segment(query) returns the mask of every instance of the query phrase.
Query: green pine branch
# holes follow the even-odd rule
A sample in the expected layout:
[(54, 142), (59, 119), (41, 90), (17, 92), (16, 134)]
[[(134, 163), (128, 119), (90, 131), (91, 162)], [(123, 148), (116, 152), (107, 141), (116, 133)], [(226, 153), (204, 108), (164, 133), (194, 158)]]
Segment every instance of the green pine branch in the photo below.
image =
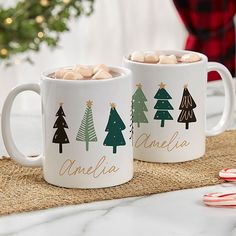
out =
[[(78, 18), (84, 15), (88, 16), (93, 13), (94, 0), (71, 0), (67, 1), (49, 0), (34, 0), (30, 1), (26, 0), (20, 0), (14, 7), (6, 8), (0, 7), (0, 61), (6, 61), (6, 64), (10, 64), (9, 62), (12, 56), (30, 51), (38, 52), (43, 44), (46, 44), (49, 48), (53, 48), (57, 47), (60, 39), (61, 33), (69, 31), (68, 23), (71, 18)], [(29, 61), (30, 60), (27, 56), (25, 60)]]

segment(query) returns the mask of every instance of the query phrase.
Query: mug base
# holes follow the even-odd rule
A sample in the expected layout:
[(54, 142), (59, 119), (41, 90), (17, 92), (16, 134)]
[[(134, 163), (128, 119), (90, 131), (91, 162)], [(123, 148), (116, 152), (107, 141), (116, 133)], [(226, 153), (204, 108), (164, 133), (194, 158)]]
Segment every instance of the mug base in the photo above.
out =
[(184, 158), (177, 160), (170, 160), (166, 159), (166, 161), (163, 157), (163, 159), (156, 160), (158, 159), (149, 159), (145, 157), (134, 157), (135, 160), (138, 160), (146, 162), (155, 163), (179, 163), (191, 161), (202, 158), (203, 157), (205, 153), (201, 153), (203, 154), (190, 158), (189, 157), (184, 159)]
[(68, 188), (85, 189), (94, 189), (107, 188), (121, 185), (126, 183), (133, 179), (133, 174), (127, 178), (125, 178), (116, 182), (114, 181), (113, 183), (105, 185), (106, 184), (92, 184), (94, 185), (78, 184), (79, 183), (75, 184), (72, 183), (68, 184), (64, 184), (54, 181), (50, 180), (45, 177), (44, 178), (45, 181), (49, 184), (59, 187)]

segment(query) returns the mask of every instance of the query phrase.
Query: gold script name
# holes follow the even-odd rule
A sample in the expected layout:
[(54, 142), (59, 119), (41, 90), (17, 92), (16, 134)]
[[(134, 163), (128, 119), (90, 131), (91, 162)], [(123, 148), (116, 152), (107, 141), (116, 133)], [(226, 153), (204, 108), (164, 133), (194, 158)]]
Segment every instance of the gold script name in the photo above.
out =
[(94, 166), (84, 167), (81, 166), (76, 163), (76, 160), (67, 159), (62, 165), (59, 171), (59, 175), (62, 176), (66, 175), (71, 176), (80, 175), (78, 174), (85, 175), (90, 175), (95, 178), (97, 178), (102, 175), (105, 175), (113, 173), (118, 171), (120, 169), (114, 165), (113, 165), (109, 167), (106, 164), (106, 158), (104, 155)]
[(183, 148), (188, 146), (191, 143), (185, 140), (180, 141), (179, 138), (179, 132), (177, 131), (167, 140), (159, 141), (161, 140), (153, 139), (151, 136), (151, 134), (143, 133), (138, 137), (135, 143), (135, 147), (137, 148), (141, 147), (146, 148), (150, 148), (165, 149), (169, 152), (173, 151), (175, 149)]

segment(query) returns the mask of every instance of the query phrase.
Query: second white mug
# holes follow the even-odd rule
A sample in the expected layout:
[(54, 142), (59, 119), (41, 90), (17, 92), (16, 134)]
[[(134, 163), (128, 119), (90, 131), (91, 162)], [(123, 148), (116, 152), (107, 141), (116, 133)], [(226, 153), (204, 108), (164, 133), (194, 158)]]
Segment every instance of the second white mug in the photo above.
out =
[[(132, 100), (133, 104), (133, 138), (134, 158), (141, 160), (153, 162), (180, 162), (192, 160), (203, 156), (205, 152), (205, 144), (206, 136), (210, 136), (219, 134), (226, 130), (232, 117), (233, 113), (235, 98), (233, 81), (229, 71), (221, 64), (214, 62), (209, 62), (205, 55), (198, 53), (201, 58), (200, 61), (192, 63), (170, 64), (155, 64), (141, 63), (132, 61), (126, 56), (123, 60), (124, 66), (132, 70), (133, 74), (133, 96)], [(218, 124), (211, 130), (206, 130), (206, 103), (207, 73), (210, 71), (218, 71), (223, 80), (225, 88), (225, 105), (222, 117)], [(169, 55), (173, 54), (180, 56), (185, 54), (196, 52), (177, 51), (161, 51), (160, 54)]]

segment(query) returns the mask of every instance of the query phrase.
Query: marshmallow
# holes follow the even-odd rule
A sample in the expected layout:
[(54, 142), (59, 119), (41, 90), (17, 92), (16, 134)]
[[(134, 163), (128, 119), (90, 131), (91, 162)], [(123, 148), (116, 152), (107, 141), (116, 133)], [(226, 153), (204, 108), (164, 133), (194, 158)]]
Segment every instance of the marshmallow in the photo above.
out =
[(57, 71), (56, 70), (55, 75), (56, 79), (62, 79), (64, 75), (68, 72), (70, 71), (65, 69), (61, 69)]
[(109, 72), (109, 68), (105, 65), (103, 64), (100, 64), (96, 65), (93, 69), (93, 74), (95, 74), (100, 70), (104, 70), (108, 72)]
[(201, 60), (201, 58), (198, 54), (194, 53), (189, 53), (191, 54), (184, 54), (180, 59), (181, 62), (191, 63), (192, 62), (196, 62)]
[(177, 59), (175, 55), (165, 56), (167, 55), (160, 55), (159, 58), (159, 64), (177, 64)]
[(145, 53), (144, 56), (144, 62), (149, 63), (157, 63), (159, 59), (158, 55), (153, 52), (148, 52), (150, 53)]
[(144, 62), (144, 53), (140, 51), (135, 51), (131, 54), (131, 58), (129, 58), (133, 61), (142, 62)]
[(75, 72), (80, 74), (84, 77), (92, 77), (93, 73), (93, 71), (91, 67), (84, 66), (78, 65), (76, 65), (74, 69)]
[(108, 72), (104, 70), (99, 70), (94, 76), (93, 74), (92, 80), (99, 79), (107, 79), (112, 78), (112, 75)]
[(83, 79), (83, 76), (81, 74), (74, 72), (70, 71), (72, 72), (67, 72), (63, 77), (64, 80), (78, 80)]
[(76, 80), (80, 80), (85, 78), (80, 74), (81, 73), (76, 72), (75, 71), (75, 76)]

